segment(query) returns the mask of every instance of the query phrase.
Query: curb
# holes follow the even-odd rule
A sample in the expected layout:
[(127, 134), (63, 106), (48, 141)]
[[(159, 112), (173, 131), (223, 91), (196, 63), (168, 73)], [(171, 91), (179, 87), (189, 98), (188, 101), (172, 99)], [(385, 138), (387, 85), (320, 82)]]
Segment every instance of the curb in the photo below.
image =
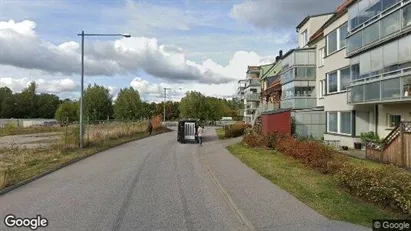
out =
[[(89, 155), (87, 155), (80, 157), (75, 158), (55, 168), (44, 172), (31, 178), (27, 179), (15, 184), (0, 190), (0, 196), (5, 194), (13, 190), (29, 183), (45, 176), (56, 171), (75, 163), (79, 161), (95, 155), (112, 148), (114, 148), (124, 144), (128, 143), (147, 138), (148, 136), (142, 138), (128, 141), (119, 144), (111, 147), (105, 148)], [(156, 134), (154, 135), (158, 135), (170, 132), (173, 130), (167, 131)]]

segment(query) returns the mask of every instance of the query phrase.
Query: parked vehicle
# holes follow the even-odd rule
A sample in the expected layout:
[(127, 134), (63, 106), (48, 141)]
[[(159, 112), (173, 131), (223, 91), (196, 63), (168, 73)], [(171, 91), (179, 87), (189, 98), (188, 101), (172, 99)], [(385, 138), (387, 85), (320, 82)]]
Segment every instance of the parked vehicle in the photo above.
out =
[(197, 130), (199, 126), (199, 120), (197, 119), (183, 119), (178, 122), (177, 141), (181, 143), (192, 142), (198, 143), (199, 141), (197, 134)]

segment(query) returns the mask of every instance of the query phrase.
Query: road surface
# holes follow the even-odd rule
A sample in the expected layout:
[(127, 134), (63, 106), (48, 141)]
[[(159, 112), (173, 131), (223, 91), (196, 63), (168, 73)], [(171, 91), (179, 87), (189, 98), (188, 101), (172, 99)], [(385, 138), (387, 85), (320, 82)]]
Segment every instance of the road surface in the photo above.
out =
[[(40, 216), (49, 220), (49, 226), (37, 230), (369, 230), (349, 224), (331, 221), (320, 215), (287, 193), (255, 173), (226, 151), (223, 147), (228, 141), (221, 142), (217, 140), (214, 129), (207, 127), (204, 146), (199, 148), (197, 144), (177, 144), (175, 132), (158, 135), (123, 145), (90, 157), (0, 196), (0, 216), (2, 220), (8, 214), (13, 214), (20, 218)], [(0, 230), (13, 230), (6, 227), (3, 220)]]

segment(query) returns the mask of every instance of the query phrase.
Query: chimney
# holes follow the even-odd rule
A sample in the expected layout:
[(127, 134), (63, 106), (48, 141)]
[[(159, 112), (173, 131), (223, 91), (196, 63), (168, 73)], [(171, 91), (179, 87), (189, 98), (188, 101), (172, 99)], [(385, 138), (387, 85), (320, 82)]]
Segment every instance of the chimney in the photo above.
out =
[(283, 55), (283, 51), (281, 49), (279, 52), (279, 58), (282, 58)]
[(276, 56), (275, 61), (276, 59), (276, 63), (279, 59), (279, 56)]

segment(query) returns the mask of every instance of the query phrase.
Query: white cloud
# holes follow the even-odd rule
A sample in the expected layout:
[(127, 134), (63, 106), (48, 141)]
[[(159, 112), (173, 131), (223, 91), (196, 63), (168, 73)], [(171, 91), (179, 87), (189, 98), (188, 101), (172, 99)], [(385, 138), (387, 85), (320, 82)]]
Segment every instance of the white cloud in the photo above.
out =
[(35, 81), (37, 85), (37, 91), (40, 93), (55, 93), (72, 92), (78, 89), (79, 84), (68, 78), (51, 80), (47, 80), (40, 78), (41, 79), (18, 78), (4, 77), (0, 77), (0, 87), (8, 87), (14, 92), (20, 92), (25, 88), (33, 81)]
[[(172, 81), (194, 81), (202, 83), (225, 83), (232, 80), (232, 76), (224, 76), (200, 65), (194, 63), (187, 60), (180, 50), (173, 52), (173, 49), (167, 49), (167, 45), (160, 45), (155, 38), (134, 37), (120, 39), (113, 42), (106, 41), (94, 42), (88, 42), (85, 51), (85, 73), (88, 75), (100, 75), (113, 76), (117, 74), (128, 74), (133, 72), (140, 68), (146, 72), (154, 76)], [(0, 45), (2, 48), (0, 55), (0, 62), (7, 65), (11, 65), (22, 68), (43, 70), (51, 73), (78, 74), (80, 63), (80, 54), (79, 43), (72, 41), (67, 42), (59, 45), (55, 45), (42, 39), (37, 36), (34, 30), (36, 26), (35, 22), (28, 21), (16, 22), (12, 20), (0, 23)]]
[(277, 30), (280, 29), (294, 29), (307, 15), (319, 14), (333, 12), (338, 6), (344, 2), (344, 0), (246, 0), (243, 2), (238, 4), (234, 4), (230, 12), (230, 16), (240, 21), (249, 23), (259, 28), (268, 28)]

